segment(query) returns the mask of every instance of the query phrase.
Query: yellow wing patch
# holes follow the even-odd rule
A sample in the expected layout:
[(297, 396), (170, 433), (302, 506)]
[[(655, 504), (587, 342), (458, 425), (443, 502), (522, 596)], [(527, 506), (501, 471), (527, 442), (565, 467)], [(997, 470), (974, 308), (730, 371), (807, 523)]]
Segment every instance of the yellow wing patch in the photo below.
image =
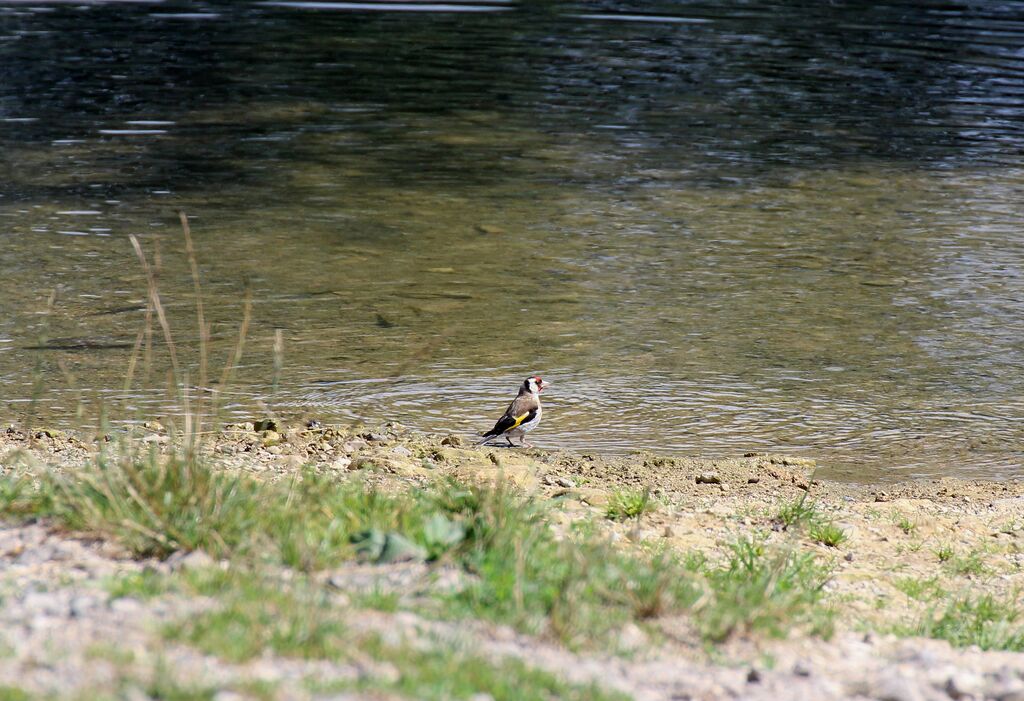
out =
[(528, 412), (516, 417), (515, 422), (510, 428), (509, 430), (513, 429), (517, 427), (529, 416), (529, 412)]

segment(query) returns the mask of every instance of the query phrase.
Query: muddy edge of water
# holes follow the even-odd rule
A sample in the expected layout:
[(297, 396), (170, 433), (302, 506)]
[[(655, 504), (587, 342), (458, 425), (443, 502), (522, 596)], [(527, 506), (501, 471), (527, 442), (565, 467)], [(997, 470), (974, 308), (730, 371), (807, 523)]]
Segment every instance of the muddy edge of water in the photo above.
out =
[[(992, 480), (951, 477), (870, 483), (852, 483), (821, 479), (814, 459), (770, 452), (749, 452), (726, 458), (680, 457), (640, 451), (623, 456), (537, 449), (509, 448), (498, 445), (474, 446), (468, 438), (452, 434), (427, 434), (391, 422), (371, 428), (363, 424), (307, 426), (307, 421), (268, 421), (232, 423), (203, 437), (202, 448), (220, 465), (274, 479), (309, 465), (316, 470), (361, 471), (428, 481), (449, 474), (470, 479), (502, 475), (528, 492), (541, 491), (549, 496), (578, 495), (578, 489), (648, 489), (658, 497), (683, 501), (752, 501), (766, 504), (806, 494), (817, 500), (839, 503), (927, 499), (947, 505), (976, 510), (998, 499), (1024, 497), (1024, 479)], [(0, 432), (1, 464), (11, 466), (15, 455), (25, 455), (61, 470), (86, 463), (103, 444), (138, 441), (167, 450), (175, 442), (173, 430), (156, 421), (136, 426), (113, 429), (104, 434), (42, 427), (26, 430), (8, 422)]]

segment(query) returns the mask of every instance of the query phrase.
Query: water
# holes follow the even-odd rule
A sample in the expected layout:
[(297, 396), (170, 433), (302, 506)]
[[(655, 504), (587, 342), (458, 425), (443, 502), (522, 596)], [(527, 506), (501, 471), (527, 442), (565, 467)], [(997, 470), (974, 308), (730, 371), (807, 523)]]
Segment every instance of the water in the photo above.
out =
[[(126, 391), (123, 381), (144, 316), (147, 283), (128, 241), (131, 233), (161, 259), (159, 284), (182, 359), (193, 367), (197, 349), (192, 287), (177, 220), (179, 209), (189, 213), (199, 255), (215, 367), (232, 351), (247, 289), (254, 307), (244, 362), (230, 388), (230, 415), (250, 418), (265, 407), (332, 420), (397, 420), (420, 429), (469, 433), (487, 429), (524, 376), (537, 372), (553, 382), (536, 445), (596, 452), (657, 451), (715, 456), (776, 449), (817, 457), (831, 478), (865, 480), (941, 475), (1024, 476), (1024, 343), (1024, 162), (1024, 25), (1017, 5), (1005, 3), (550, 3), (539, 6), (490, 1), (477, 3), (0, 3), (0, 300), (0, 411), (12, 422), (35, 410), (41, 420), (70, 426), (102, 405), (139, 419), (163, 414), (167, 349), (158, 342)], [(275, 389), (273, 338), (284, 335), (284, 365)]]

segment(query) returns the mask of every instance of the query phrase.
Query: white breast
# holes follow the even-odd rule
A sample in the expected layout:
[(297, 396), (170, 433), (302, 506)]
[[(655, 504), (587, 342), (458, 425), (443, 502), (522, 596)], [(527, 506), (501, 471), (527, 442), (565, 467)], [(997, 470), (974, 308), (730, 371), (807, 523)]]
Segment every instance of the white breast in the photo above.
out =
[(533, 429), (540, 423), (542, 415), (542, 407), (538, 405), (536, 414), (533, 419), (520, 425), (517, 430), (520, 430), (525, 433)]

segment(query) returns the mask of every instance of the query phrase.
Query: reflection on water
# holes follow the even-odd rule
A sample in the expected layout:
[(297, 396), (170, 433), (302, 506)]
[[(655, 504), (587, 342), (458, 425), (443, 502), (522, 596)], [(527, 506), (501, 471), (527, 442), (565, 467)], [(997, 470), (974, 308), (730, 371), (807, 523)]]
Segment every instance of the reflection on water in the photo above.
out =
[[(161, 261), (160, 284), (182, 355), (196, 355), (192, 287), (177, 227), (177, 209), (189, 211), (200, 255), (215, 358), (228, 356), (248, 283), (256, 305), (245, 365), (231, 391), (230, 411), (248, 417), (265, 405), (331, 419), (395, 420), (428, 430), (482, 431), (526, 373), (554, 379), (538, 445), (597, 451), (655, 450), (716, 455), (778, 449), (815, 455), (831, 477), (855, 479), (934, 474), (1023, 475), (1024, 250), (1019, 205), (1024, 194), (1024, 92), (1020, 88), (1024, 27), (1005, 4), (763, 4), (555, 3), (536, 8), (489, 0), (428, 5), (408, 3), (198, 3), (183, 14), (159, 3), (0, 5), (0, 265), (5, 314), (0, 315), (0, 403), (12, 421), (27, 412), (39, 366), (47, 390), (36, 407), (50, 421), (73, 422), (78, 403), (116, 405), (140, 416), (161, 414), (166, 360), (161, 351), (139, 368), (134, 389), (120, 388), (145, 312), (145, 282), (126, 238), (135, 233)], [(271, 346), (276, 328), (285, 334), (285, 367), (276, 394)]]

